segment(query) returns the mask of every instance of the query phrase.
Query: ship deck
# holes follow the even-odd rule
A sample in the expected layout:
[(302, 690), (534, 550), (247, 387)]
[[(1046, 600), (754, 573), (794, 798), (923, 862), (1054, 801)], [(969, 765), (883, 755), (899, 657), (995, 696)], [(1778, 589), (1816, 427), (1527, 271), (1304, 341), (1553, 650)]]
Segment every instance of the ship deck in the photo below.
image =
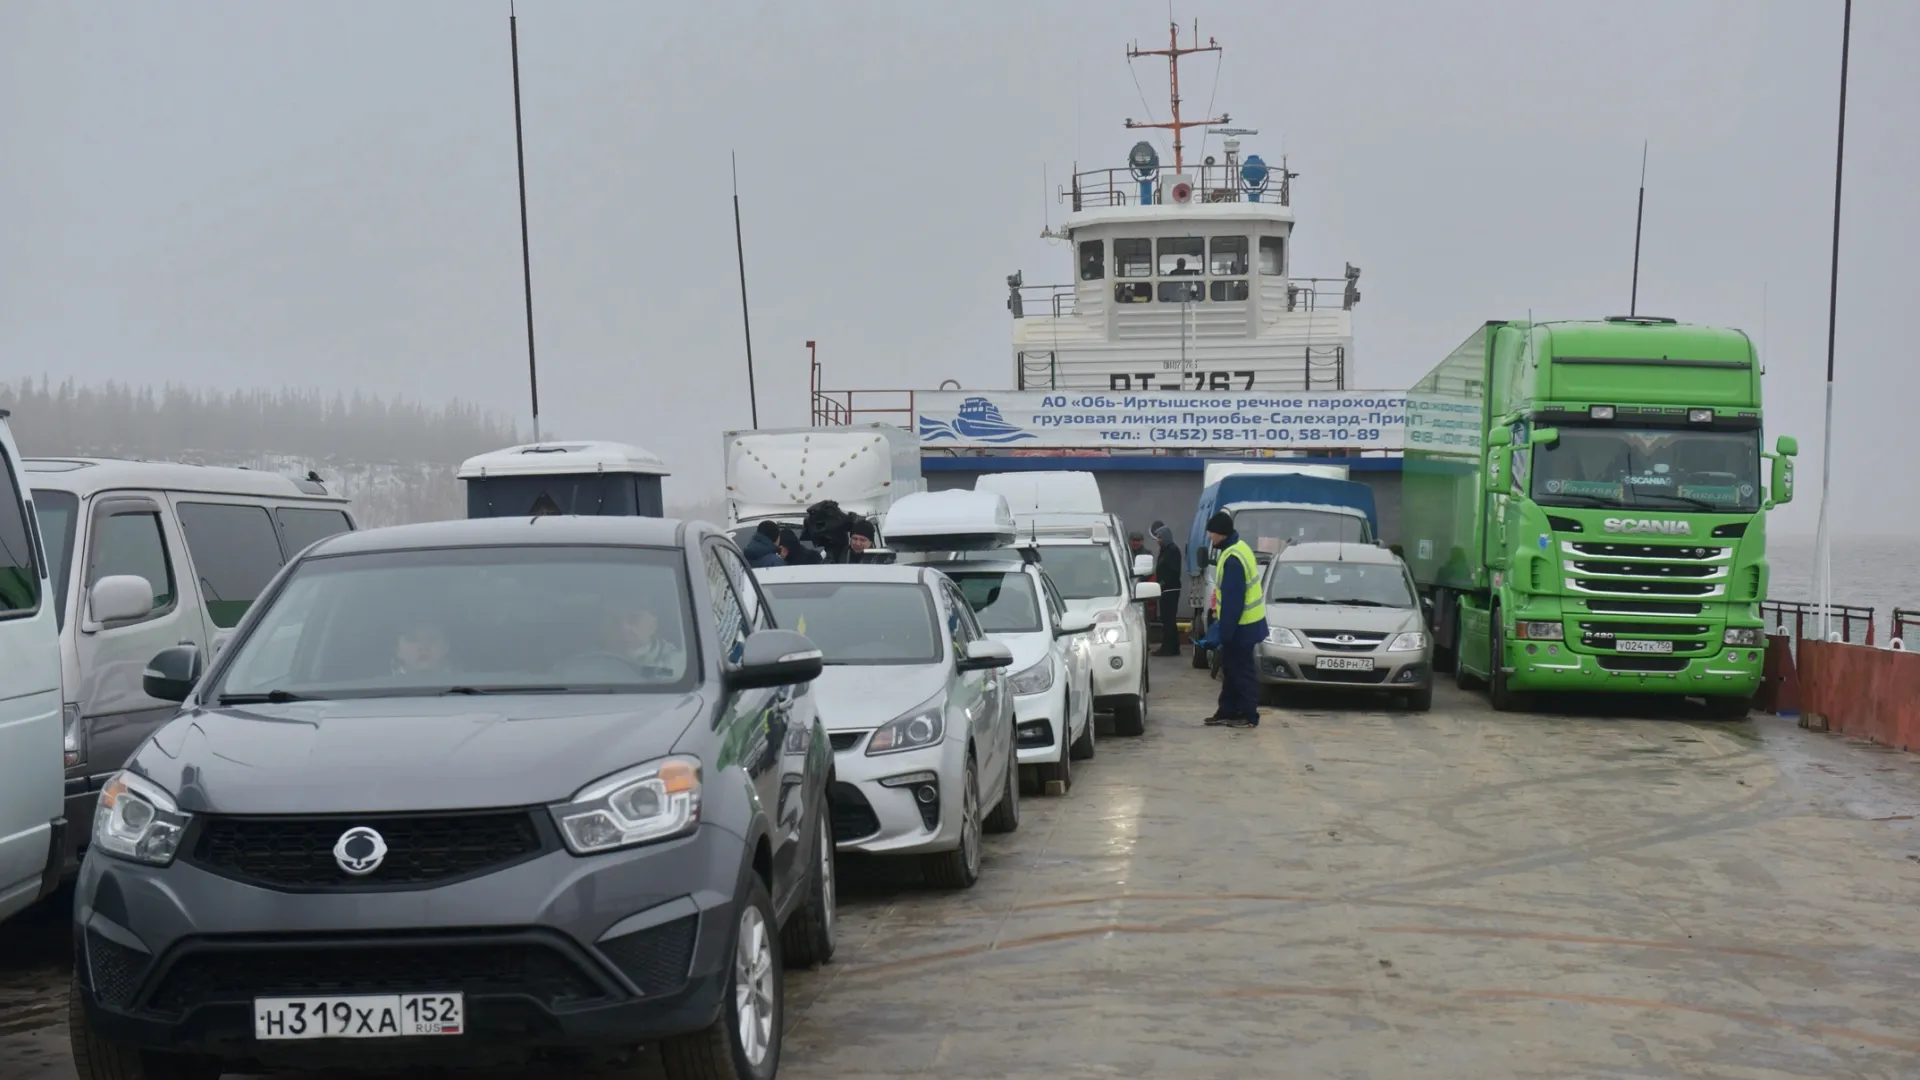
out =
[[(1920, 927), (1911, 915), (1920, 874), (1920, 759), (1797, 729), (1790, 721), (1710, 722), (1681, 709), (1502, 715), (1446, 685), (1429, 715), (1395, 713), (1334, 697), (1268, 711), (1256, 732), (1202, 728), (1216, 685), (1181, 660), (1156, 660), (1154, 710), (1144, 739), (1104, 739), (1065, 799), (1027, 798), (1020, 831), (990, 840), (983, 881), (964, 895), (939, 893), (890, 865), (845, 865), (840, 957), (825, 969), (790, 976), (783, 1078), (800, 1080), (896, 1077), (1625, 1078), (1910, 1077), (1920, 1073)], [(0, 928), (0, 1076), (69, 1079), (64, 1035), (65, 933), (58, 914), (39, 914)]]

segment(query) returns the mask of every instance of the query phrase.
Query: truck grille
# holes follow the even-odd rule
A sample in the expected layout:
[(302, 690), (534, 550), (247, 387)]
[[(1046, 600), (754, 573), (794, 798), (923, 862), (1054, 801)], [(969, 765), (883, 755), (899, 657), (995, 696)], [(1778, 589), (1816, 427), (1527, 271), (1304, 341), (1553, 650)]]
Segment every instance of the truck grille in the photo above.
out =
[(1731, 548), (1690, 545), (1667, 545), (1561, 540), (1561, 550), (1569, 576), (1566, 580), (1567, 591), (1575, 594), (1632, 597), (1721, 597), (1727, 593)]
[(1626, 672), (1668, 673), (1682, 671), (1690, 661), (1683, 657), (1630, 655), (1603, 655), (1597, 658), (1597, 662), (1604, 670)]
[(1622, 596), (1718, 597), (1724, 593), (1725, 585), (1718, 583), (1670, 581), (1629, 580), (1614, 578), (1605, 579), (1576, 577), (1567, 579), (1569, 589), (1578, 593), (1598, 593)]
[(1674, 601), (1646, 601), (1592, 598), (1585, 601), (1588, 611), (1598, 614), (1668, 616), (1682, 617), (1701, 615), (1705, 609), (1704, 603)]
[[(531, 811), (520, 810), (446, 814), (297, 817), (207, 817), (202, 823), (187, 860), (214, 873), (264, 887), (283, 890), (364, 889), (429, 886), (502, 868), (538, 855), (547, 845)], [(347, 874), (338, 864), (332, 851), (344, 832), (360, 825), (379, 831), (389, 851), (377, 869), (361, 878)]]
[(1643, 563), (1588, 560), (1574, 560), (1570, 564), (1577, 572), (1599, 576), (1683, 578), (1711, 578), (1719, 576), (1724, 572), (1721, 567), (1704, 563), (1693, 564), (1675, 563)]

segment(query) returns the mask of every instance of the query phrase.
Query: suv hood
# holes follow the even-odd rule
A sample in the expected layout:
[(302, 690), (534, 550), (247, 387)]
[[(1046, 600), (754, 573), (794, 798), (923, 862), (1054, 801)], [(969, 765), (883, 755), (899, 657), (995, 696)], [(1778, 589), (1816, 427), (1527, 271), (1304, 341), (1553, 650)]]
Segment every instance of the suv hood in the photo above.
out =
[(906, 713), (941, 692), (947, 681), (949, 668), (944, 663), (920, 665), (828, 665), (809, 688), (817, 696), (817, 708), (823, 724), (831, 732), (871, 730)]
[(357, 699), (204, 709), (180, 714), (137, 751), (130, 767), (172, 793), (183, 811), (234, 814), (376, 813), (525, 806), (563, 801), (594, 779), (667, 754), (707, 703), (699, 693), (650, 695), (566, 695), (488, 698), (460, 697)]
[(1013, 655), (1013, 663), (1004, 669), (1009, 678), (1022, 672), (1046, 659), (1051, 652), (1052, 638), (1048, 632), (1006, 633), (989, 633), (988, 638), (1006, 645)]
[(1281, 604), (1267, 603), (1266, 618), (1269, 625), (1295, 630), (1317, 629), (1390, 633), (1424, 629), (1423, 613), (1417, 608), (1379, 608), (1363, 606), (1306, 604)]

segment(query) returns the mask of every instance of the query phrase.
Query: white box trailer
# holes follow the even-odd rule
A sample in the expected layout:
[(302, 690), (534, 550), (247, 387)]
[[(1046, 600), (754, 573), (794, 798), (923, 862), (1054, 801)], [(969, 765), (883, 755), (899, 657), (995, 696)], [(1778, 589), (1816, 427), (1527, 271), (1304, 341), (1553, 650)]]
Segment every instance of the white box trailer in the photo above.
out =
[(884, 526), (885, 515), (896, 500), (925, 489), (920, 460), (920, 439), (912, 432), (892, 425), (875, 423), (860, 425), (731, 431), (724, 435), (724, 466), (730, 528), (770, 519), (797, 524), (810, 506), (823, 500), (834, 500), (846, 511), (860, 514)]

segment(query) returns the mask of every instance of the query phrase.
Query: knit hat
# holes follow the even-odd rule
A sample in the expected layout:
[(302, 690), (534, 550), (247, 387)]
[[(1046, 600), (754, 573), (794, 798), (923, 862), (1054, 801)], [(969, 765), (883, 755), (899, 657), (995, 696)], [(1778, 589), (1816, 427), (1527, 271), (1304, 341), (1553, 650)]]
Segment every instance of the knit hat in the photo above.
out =
[(1232, 517), (1224, 511), (1217, 511), (1207, 521), (1206, 528), (1209, 533), (1225, 536), (1234, 533), (1234, 527)]
[(779, 525), (774, 520), (763, 520), (758, 525), (756, 530), (759, 535), (764, 536), (768, 539), (777, 541), (781, 530)]
[(871, 541), (876, 540), (876, 531), (872, 522), (864, 518), (860, 518), (854, 522), (850, 528), (850, 535), (859, 535)]

